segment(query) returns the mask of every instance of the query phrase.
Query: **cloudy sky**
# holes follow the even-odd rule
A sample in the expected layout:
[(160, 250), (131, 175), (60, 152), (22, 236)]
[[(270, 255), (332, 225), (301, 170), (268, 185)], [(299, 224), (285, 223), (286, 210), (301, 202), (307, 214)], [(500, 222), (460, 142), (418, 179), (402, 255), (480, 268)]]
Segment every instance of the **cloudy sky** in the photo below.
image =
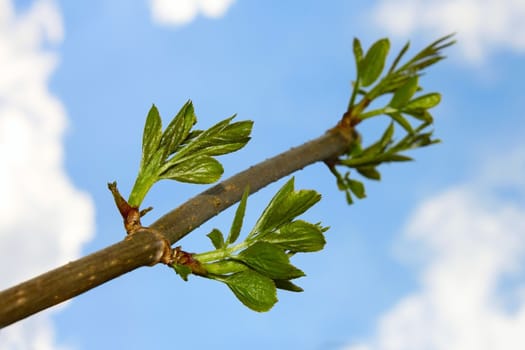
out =
[[(187, 99), (192, 98), (202, 128), (234, 113), (255, 121), (252, 141), (240, 153), (222, 158), (228, 175), (317, 136), (333, 125), (344, 111), (354, 70), (350, 42), (356, 35), (367, 45), (387, 35), (396, 51), (409, 39), (416, 49), (445, 34), (457, 32), (458, 45), (448, 51), (449, 58), (427, 74), (422, 81), (427, 90), (443, 92), (443, 102), (435, 111), (435, 131), (444, 143), (414, 153), (417, 162), (384, 167), (382, 182), (367, 184), (368, 198), (349, 208), (326, 168), (316, 164), (296, 174), (296, 187), (317, 189), (324, 199), (306, 214), (307, 219), (330, 226), (325, 251), (299, 257), (296, 262), (308, 275), (299, 281), (305, 293), (279, 295), (279, 302), (270, 313), (260, 314), (244, 309), (223, 285), (192, 277), (187, 284), (163, 266), (143, 268), (97, 288), (69, 302), (0, 331), (0, 349), (193, 348), (387, 350), (407, 349), (456, 350), (521, 349), (525, 348), (525, 154), (523, 109), (525, 69), (525, 3), (521, 0), (417, 0), (262, 2), (239, 0), (64, 1), (42, 0), (0, 0), (0, 258), (0, 288), (4, 288), (122, 239), (121, 221), (104, 184), (117, 179), (123, 192), (129, 191), (138, 167), (142, 127), (147, 111), (154, 102), (167, 122)], [(204, 189), (195, 185), (161, 183), (147, 196), (145, 204), (154, 206), (150, 221)], [(210, 248), (205, 236), (214, 226), (227, 231), (233, 212), (229, 211), (206, 224), (180, 243), (191, 252)], [(280, 182), (249, 198), (247, 224), (254, 222)], [(362, 131), (366, 143), (382, 125), (377, 124)]]

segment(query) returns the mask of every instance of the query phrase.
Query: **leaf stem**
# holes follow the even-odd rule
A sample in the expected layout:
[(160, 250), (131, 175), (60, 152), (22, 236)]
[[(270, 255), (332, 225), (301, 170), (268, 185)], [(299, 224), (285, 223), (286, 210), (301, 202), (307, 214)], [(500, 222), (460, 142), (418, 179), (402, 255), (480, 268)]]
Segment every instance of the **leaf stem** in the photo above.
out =
[(225, 248), (219, 249), (197, 254), (194, 254), (194, 258), (198, 260), (202, 263), (207, 263), (228, 258), (231, 257), (234, 252), (241, 250), (248, 247), (252, 242), (246, 240), (242, 242)]
[(359, 88), (359, 73), (356, 78), (356, 80), (353, 84), (353, 88), (350, 100), (349, 101), (347, 109), (347, 112), (350, 112), (352, 109), (354, 105), (355, 101)]
[(136, 179), (129, 197), (128, 202), (130, 205), (138, 208), (142, 203), (145, 197), (151, 188), (155, 183), (158, 179), (157, 174), (151, 174), (147, 176), (139, 174)]

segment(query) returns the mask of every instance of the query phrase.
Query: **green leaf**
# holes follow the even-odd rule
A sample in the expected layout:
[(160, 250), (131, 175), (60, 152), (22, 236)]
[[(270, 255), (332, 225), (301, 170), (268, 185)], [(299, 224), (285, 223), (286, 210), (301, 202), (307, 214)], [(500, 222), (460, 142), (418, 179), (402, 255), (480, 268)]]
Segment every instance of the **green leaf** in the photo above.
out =
[(233, 117), (231, 117), (221, 121), (208, 129), (201, 132), (195, 137), (188, 142), (184, 147), (182, 147), (168, 160), (167, 165), (171, 167), (173, 165), (181, 162), (188, 158), (194, 157), (198, 155), (202, 155), (206, 153), (198, 152), (210, 145), (209, 139), (213, 138), (217, 133), (219, 133), (226, 128), (229, 124)]
[(148, 164), (158, 148), (162, 134), (162, 124), (160, 116), (158, 110), (154, 104), (153, 104), (148, 114), (144, 128), (143, 134), (142, 147), (142, 156), (140, 168), (142, 169), (144, 167)]
[(363, 176), (369, 179), (375, 180), (379, 180), (381, 179), (381, 175), (380, 174), (375, 168), (376, 167), (359, 167), (355, 169)]
[(405, 109), (403, 112), (415, 118), (425, 122), (425, 123), (429, 124), (433, 122), (433, 118), (431, 114), (429, 113), (427, 109), (423, 108), (419, 108), (417, 109)]
[(353, 159), (346, 160), (341, 162), (342, 164), (351, 165), (355, 164), (356, 161), (361, 162), (365, 156), (370, 160), (368, 161), (375, 162), (376, 155), (383, 153), (385, 149), (391, 142), (394, 132), (394, 128), (393, 123), (390, 123), (383, 133), (383, 134), (380, 140), (369, 146), (363, 150), (362, 157), (358, 157)]
[(347, 203), (348, 204), (350, 205), (354, 203), (353, 198), (352, 200), (351, 192), (347, 189), (345, 189), (345, 196)]
[(429, 133), (425, 133), (416, 135), (411, 141), (409, 147), (406, 149), (411, 149), (423, 147), (431, 145), (440, 142), (440, 140), (432, 139), (432, 134), (431, 132)]
[(280, 247), (283, 249), (295, 252), (312, 252), (322, 250), (326, 242), (323, 233), (322, 228), (318, 226), (302, 220), (297, 220), (284, 225), (278, 230), (265, 235), (263, 239), (266, 242), (271, 243)]
[(200, 133), (176, 153), (168, 162), (169, 166), (180, 162), (186, 158), (201, 155), (215, 156), (233, 152), (241, 148), (248, 142), (253, 122), (249, 121), (238, 122), (230, 124), (235, 115), (218, 123), (206, 130)]
[(399, 53), (394, 60), (392, 64), (390, 70), (389, 68), (389, 73), (393, 72), (397, 66), (401, 59), (408, 50), (410, 46), (410, 42), (407, 42)]
[(353, 43), (353, 54), (354, 52), (355, 61), (358, 67), (363, 58), (363, 51), (362, 46), (358, 38), (354, 38)]
[(241, 261), (256, 271), (272, 279), (291, 279), (304, 276), (305, 273), (290, 264), (288, 255), (279, 247), (270, 243), (264, 242), (257, 242), (252, 245), (240, 253), (234, 259)]
[(224, 237), (221, 231), (217, 229), (214, 229), (206, 236), (209, 237), (213, 245), (216, 249), (220, 249), (225, 247), (225, 244)]
[(196, 118), (191, 100), (188, 100), (179, 111), (175, 117), (170, 123), (164, 132), (160, 141), (160, 147), (163, 149), (165, 157), (173, 153), (176, 149), (186, 138), (189, 134), (192, 127), (196, 122)]
[(294, 178), (292, 177), (276, 194), (272, 199), (256, 223), (253, 229), (248, 236), (249, 238), (263, 232), (277, 228), (286, 223), (291, 221), (296, 217), (302, 214), (320, 200), (321, 196), (316, 191), (310, 190), (306, 190), (294, 191)]
[(219, 133), (208, 139), (208, 144), (206, 147), (206, 154), (215, 156), (230, 153), (238, 150), (244, 146), (250, 139), (250, 134), (252, 129), (253, 123), (252, 121), (242, 121), (233, 123), (227, 126)]
[(403, 75), (408, 74), (412, 75), (415, 74), (421, 74), (420, 72), (425, 68), (438, 62), (445, 58), (440, 53), (443, 49), (455, 43), (455, 40), (448, 40), (454, 35), (452, 34), (443, 37), (437, 40), (426, 47), (417, 54), (405, 64), (395, 72), (398, 74)]
[(233, 274), (221, 280), (228, 285), (228, 286), (239, 300), (246, 306), (254, 311), (263, 312), (270, 310), (278, 300), (276, 294), (276, 288), (274, 282), (269, 278), (251, 270), (247, 270)]
[(382, 162), (402, 162), (411, 161), (414, 159), (413, 158), (399, 154), (387, 154), (381, 157), (381, 159)]
[(206, 184), (215, 182), (220, 178), (223, 172), (223, 167), (217, 160), (209, 156), (198, 156), (189, 159), (168, 169), (161, 174), (158, 178), (165, 179), (171, 179), (183, 182), (201, 184)]
[[(349, 177), (349, 172), (346, 172), (346, 173), (343, 179), (343, 176), (334, 168), (336, 167), (329, 167), (329, 168), (332, 173), (336, 177), (336, 181), (338, 189), (345, 192), (345, 194), (346, 200), (349, 205), (353, 204), (353, 202), (351, 194), (348, 188), (347, 181)], [(353, 158), (349, 159), (345, 159), (340, 163), (344, 164), (343, 162), (350, 160), (354, 160), (356, 158)]]
[(429, 109), (439, 104), (441, 99), (441, 95), (438, 93), (431, 93), (424, 95), (417, 98), (411, 101), (407, 104), (406, 109), (407, 110)]
[(226, 245), (228, 245), (235, 242), (239, 236), (242, 227), (247, 201), (249, 194), (249, 186), (247, 186), (244, 192), (239, 205), (236, 211), (234, 219), (231, 227), (230, 232), (226, 241)]
[(173, 264), (171, 266), (180, 277), (185, 281), (189, 280), (188, 279), (188, 275), (189, 275), (192, 273), (191, 268), (185, 265)]
[(437, 63), (445, 58), (446, 57), (440, 56), (435, 56), (422, 60), (418, 61), (417, 64), (414, 64), (412, 69), (413, 69), (417, 71), (421, 71), (428, 67)]
[(348, 179), (348, 183), (350, 190), (354, 193), (357, 198), (362, 199), (366, 197), (365, 188), (363, 183), (359, 181), (351, 179)]
[(362, 141), (360, 137), (358, 139), (352, 143), (348, 152), (348, 156), (353, 157), (361, 155), (363, 151), (361, 143)]
[(393, 108), (400, 109), (406, 105), (414, 95), (418, 88), (418, 82), (419, 78), (417, 75), (407, 80), (405, 84), (396, 90), (389, 104), (389, 106)]
[(359, 74), (361, 86), (366, 87), (372, 84), (378, 79), (382, 72), (385, 65), (386, 58), (390, 47), (389, 39), (381, 39), (374, 43), (371, 47), (367, 52), (366, 55), (359, 65)]
[(394, 127), (393, 123), (390, 123), (386, 130), (384, 132), (379, 142), (380, 147), (381, 145), (381, 150), (384, 150), (387, 145), (390, 144), (394, 133)]
[(300, 287), (296, 285), (288, 280), (274, 280), (275, 285), (278, 289), (290, 291), (295, 292), (303, 292), (304, 290)]
[(412, 127), (410, 123), (406, 120), (401, 113), (390, 113), (389, 116), (402, 127), (404, 128), (407, 133), (412, 133), (414, 132)]

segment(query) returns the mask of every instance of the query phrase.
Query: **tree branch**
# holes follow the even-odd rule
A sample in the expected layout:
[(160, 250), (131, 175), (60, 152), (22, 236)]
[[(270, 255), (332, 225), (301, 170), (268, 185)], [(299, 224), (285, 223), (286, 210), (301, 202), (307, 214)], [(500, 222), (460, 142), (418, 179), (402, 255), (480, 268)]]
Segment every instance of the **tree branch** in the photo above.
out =
[(151, 225), (151, 229), (142, 229), (120, 242), (8, 289), (0, 292), (0, 329), (38, 312), (76, 296), (123, 274), (142, 266), (153, 266), (159, 262), (164, 252), (165, 244), (160, 236), (151, 232), (161, 232), (173, 244), (206, 221), (240, 200), (245, 187), (249, 185), (251, 194), (279, 179), (318, 161), (329, 161), (344, 153), (354, 138), (353, 131), (346, 127), (337, 126), (320, 137), (253, 166), (208, 189), (162, 217)]

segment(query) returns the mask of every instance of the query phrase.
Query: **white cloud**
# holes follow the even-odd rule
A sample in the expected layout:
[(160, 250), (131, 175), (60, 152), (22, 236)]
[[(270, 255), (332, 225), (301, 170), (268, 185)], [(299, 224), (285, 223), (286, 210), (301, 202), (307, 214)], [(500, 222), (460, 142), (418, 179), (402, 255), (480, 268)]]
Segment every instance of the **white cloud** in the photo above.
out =
[[(83, 243), (90, 239), (94, 231), (94, 209), (90, 198), (73, 186), (64, 170), (62, 137), (66, 126), (66, 115), (61, 104), (48, 90), (48, 80), (57, 62), (57, 55), (53, 50), (43, 48), (59, 43), (63, 36), (61, 16), (53, 0), (37, 0), (22, 14), (17, 14), (11, 0), (0, 0), (0, 192), (1, 196), (0, 207), (0, 288), (5, 288), (65, 263), (78, 257)], [(0, 334), (0, 349), (56, 349), (52, 325), (48, 311), (2, 330)]]
[(381, 0), (373, 11), (373, 18), (378, 25), (388, 30), (392, 35), (406, 37), (418, 34), (422, 32), (434, 38), (453, 32), (458, 32), (458, 44), (463, 53), (463, 57), (470, 62), (481, 63), (493, 52), (502, 49), (509, 49), (521, 53), (525, 53), (525, 1), (521, 0)]
[[(411, 217), (404, 231), (405, 246), (409, 246), (405, 254), (417, 252), (421, 265), (418, 290), (402, 299), (380, 318), (375, 337), (367, 341), (347, 347), (348, 350), (404, 350), (419, 349), (442, 350), (486, 350), (497, 349), (516, 350), (525, 348), (525, 267), (525, 208), (519, 204), (523, 199), (523, 176), (525, 172), (525, 153), (516, 150), (505, 162), (520, 160), (512, 168), (520, 174), (519, 181), (512, 183), (513, 178), (504, 173), (497, 177), (494, 171), (465, 185), (450, 189), (421, 203)], [(502, 184), (508, 188), (512, 185), (514, 194), (519, 197), (505, 200), (498, 197), (498, 190)], [(491, 168), (496, 169), (499, 163), (494, 163)]]
[(195, 19), (199, 13), (207, 17), (214, 18), (219, 18), (225, 15), (229, 7), (233, 4), (234, 0), (150, 0), (151, 11), (153, 19), (157, 22), (164, 25), (184, 25), (189, 23)]
[(17, 323), (4, 330), (0, 330), (0, 349), (11, 350), (15, 349), (18, 350), (30, 349), (43, 350), (69, 350), (68, 347), (57, 345), (54, 339), (55, 332), (52, 323), (49, 321), (48, 316), (42, 315), (38, 315), (28, 321)]

